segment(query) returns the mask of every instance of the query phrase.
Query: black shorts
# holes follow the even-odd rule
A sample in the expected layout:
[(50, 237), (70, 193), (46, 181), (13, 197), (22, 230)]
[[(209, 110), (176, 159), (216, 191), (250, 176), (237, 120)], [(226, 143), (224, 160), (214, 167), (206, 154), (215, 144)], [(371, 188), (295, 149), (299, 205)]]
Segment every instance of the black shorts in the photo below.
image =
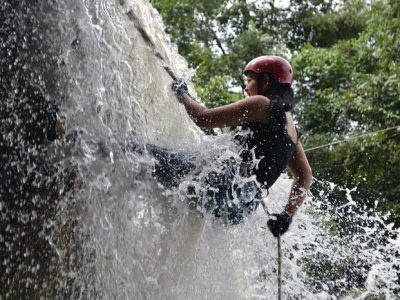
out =
[[(262, 200), (262, 192), (256, 181), (238, 175), (238, 163), (233, 160), (226, 161), (220, 166), (216, 166), (215, 170), (202, 177), (193, 174), (193, 182), (197, 183), (188, 189), (188, 199), (190, 207), (195, 208), (202, 212), (211, 212), (215, 217), (222, 218), (226, 224), (238, 224), (242, 222), (245, 216), (249, 214), (256, 209)], [(177, 187), (185, 176), (197, 168), (187, 154), (160, 147), (153, 145), (146, 145), (145, 150), (155, 158), (156, 162), (152, 174), (154, 178), (165, 187), (170, 188)]]

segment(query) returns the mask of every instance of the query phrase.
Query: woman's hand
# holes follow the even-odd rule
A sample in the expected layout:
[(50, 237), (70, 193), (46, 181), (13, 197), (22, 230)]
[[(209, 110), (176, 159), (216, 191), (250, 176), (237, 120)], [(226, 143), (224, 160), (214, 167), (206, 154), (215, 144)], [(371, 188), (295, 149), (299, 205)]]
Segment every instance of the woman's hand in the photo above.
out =
[(184, 94), (189, 95), (187, 84), (183, 79), (180, 79), (175, 81), (171, 84), (171, 88), (174, 93), (179, 101), (180, 102), (182, 102), (184, 98)]
[(277, 237), (283, 235), (288, 229), (292, 221), (292, 217), (286, 212), (283, 212), (279, 214), (273, 214), (270, 216), (274, 217), (269, 220), (268, 220), (267, 224), (274, 237)]

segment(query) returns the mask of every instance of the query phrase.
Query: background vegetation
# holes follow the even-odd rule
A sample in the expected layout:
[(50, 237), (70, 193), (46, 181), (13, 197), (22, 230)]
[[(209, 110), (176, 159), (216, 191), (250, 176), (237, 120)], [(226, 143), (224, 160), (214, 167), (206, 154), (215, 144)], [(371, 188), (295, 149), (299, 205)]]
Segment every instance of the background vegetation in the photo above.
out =
[[(354, 0), (343, 1), (323, 0), (290, 0), (288, 6), (277, 5), (280, 1), (269, 0), (257, 1), (233, 0), (152, 0), (152, 4), (159, 10), (165, 22), (167, 31), (178, 46), (180, 52), (197, 71), (193, 81), (202, 100), (210, 107), (232, 102), (243, 97), (244, 80), (241, 69), (249, 60), (259, 55), (276, 54), (287, 57), (292, 63), (295, 73), (295, 86), (297, 98), (296, 119), (303, 134), (303, 140), (315, 177), (321, 181), (331, 181), (341, 186), (356, 189), (352, 194), (354, 200), (366, 207), (376, 207), (389, 214), (389, 221), (400, 225), (400, 6), (399, 0), (378, 0), (374, 1)], [(339, 203), (346, 201), (346, 195), (333, 193), (330, 200)], [(323, 185), (315, 183), (313, 192), (315, 196), (319, 196)], [(318, 146), (343, 141), (332, 146), (313, 149)]]

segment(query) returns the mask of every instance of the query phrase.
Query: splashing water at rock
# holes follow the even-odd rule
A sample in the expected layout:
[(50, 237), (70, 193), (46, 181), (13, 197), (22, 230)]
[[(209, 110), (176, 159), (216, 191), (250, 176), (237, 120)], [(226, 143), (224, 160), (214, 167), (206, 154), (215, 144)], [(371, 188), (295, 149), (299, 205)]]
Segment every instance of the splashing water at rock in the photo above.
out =
[[(192, 123), (170, 90), (171, 73), (188, 79), (192, 72), (165, 35), (160, 17), (147, 1), (70, 1), (5, 1), (0, 5), (1, 29), (0, 33), (1, 67), (1, 98), (0, 249), (0, 298), (9, 299), (115, 299), (277, 299), (277, 242), (266, 228), (267, 218), (261, 206), (240, 225), (228, 226), (208, 213), (201, 213), (188, 204), (188, 188), (200, 184), (197, 179), (216, 170), (224, 159), (238, 159), (237, 150), (229, 134), (206, 135)], [(337, 186), (319, 182), (321, 193), (310, 197), (295, 218), (290, 230), (282, 239), (283, 255), (283, 298), (291, 299), (394, 299), (399, 292), (399, 233), (376, 212), (356, 205), (349, 190), (343, 189), (348, 201), (337, 206), (327, 200)], [(144, 148), (149, 144), (173, 149), (179, 153), (187, 153), (198, 168), (183, 178), (175, 189), (165, 189), (152, 178), (154, 157), (135, 147)], [(279, 212), (288, 198), (290, 179), (283, 175), (266, 196), (268, 211)], [(149, 36), (150, 42), (145, 40), (138, 26)]]

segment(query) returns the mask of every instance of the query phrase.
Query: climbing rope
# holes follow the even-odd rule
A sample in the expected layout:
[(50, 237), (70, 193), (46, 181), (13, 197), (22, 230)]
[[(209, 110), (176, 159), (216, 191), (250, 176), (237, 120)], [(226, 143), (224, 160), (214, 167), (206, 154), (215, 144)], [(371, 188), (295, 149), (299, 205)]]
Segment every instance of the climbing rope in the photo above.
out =
[(281, 241), (281, 237), (282, 236), (278, 235), (277, 239), (278, 261), (277, 279), (278, 281), (278, 300), (281, 300), (282, 298), (282, 274), (281, 270), (282, 264), (282, 260)]
[(398, 126), (395, 126), (379, 130), (372, 132), (352, 136), (346, 139), (330, 143), (325, 144), (318, 146), (310, 148), (303, 150), (306, 152), (315, 150), (339, 144), (355, 139), (362, 137), (373, 135), (378, 133), (383, 132), (389, 131), (395, 129), (397, 129), (397, 134), (400, 134), (400, 125), (396, 125)]
[[(282, 298), (282, 274), (281, 270), (282, 264), (282, 258), (281, 241), (281, 237), (282, 236), (278, 235), (277, 240), (277, 253), (278, 251), (277, 260), (277, 271), (278, 291), (278, 300), (281, 300)], [(261, 203), (266, 214), (269, 218), (271, 215), (264, 201), (261, 202)]]

